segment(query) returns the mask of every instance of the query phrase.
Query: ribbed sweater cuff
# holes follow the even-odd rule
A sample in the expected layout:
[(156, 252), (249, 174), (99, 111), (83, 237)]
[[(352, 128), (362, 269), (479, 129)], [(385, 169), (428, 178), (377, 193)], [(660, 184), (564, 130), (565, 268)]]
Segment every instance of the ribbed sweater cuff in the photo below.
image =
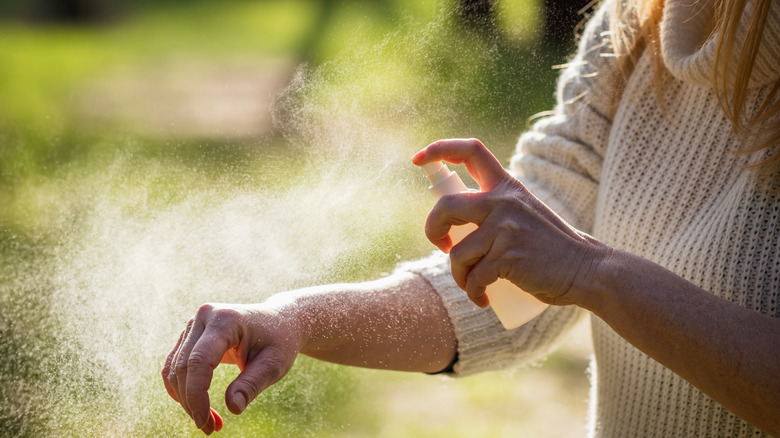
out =
[(427, 258), (404, 264), (399, 268), (423, 276), (439, 294), (452, 322), (457, 343), (458, 357), (451, 374), (460, 376), (472, 374), (490, 369), (498, 369), (508, 366), (514, 361), (511, 353), (506, 351), (507, 333), (492, 310), (479, 308), (470, 301), (466, 293), (456, 285), (451, 275), (447, 255), (438, 253)]

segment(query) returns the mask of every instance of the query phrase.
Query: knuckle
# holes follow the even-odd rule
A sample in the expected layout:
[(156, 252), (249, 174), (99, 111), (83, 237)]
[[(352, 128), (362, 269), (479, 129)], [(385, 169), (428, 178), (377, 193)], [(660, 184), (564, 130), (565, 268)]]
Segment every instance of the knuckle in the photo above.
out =
[(442, 196), (434, 207), (434, 209), (437, 209), (437, 212), (446, 211), (452, 210), (454, 206), (458, 203), (459, 199), (458, 194), (447, 194)]
[(487, 260), (483, 259), (481, 262), (475, 265), (467, 274), (467, 284), (471, 290), (483, 289), (492, 283), (497, 280), (497, 267), (495, 259)]
[(449, 255), (451, 262), (455, 263), (456, 264), (462, 264), (464, 255), (463, 253), (464, 251), (461, 245), (454, 245), (450, 250)]
[[(178, 375), (182, 375), (186, 374), (187, 370), (187, 362), (183, 359), (178, 359), (175, 365), (174, 364), (173, 372), (175, 373), (174, 378)], [(169, 377), (171, 377), (171, 375), (169, 372)]]
[(203, 320), (207, 319), (213, 312), (215, 308), (214, 304), (209, 303), (205, 303), (200, 306), (196, 314), (196, 319)]
[[(253, 398), (257, 396), (261, 392), (262, 388), (259, 382), (255, 379), (247, 379), (243, 381), (245, 389), (248, 393), (249, 398)], [(247, 400), (248, 403), (251, 400)]]
[(470, 288), (476, 288), (484, 286), (484, 277), (485, 279), (484, 269), (475, 268), (468, 272), (466, 277), (467, 283)]
[(515, 218), (511, 217), (502, 217), (496, 222), (495, 226), (497, 230), (501, 233), (515, 233), (521, 230), (521, 226)]
[(433, 230), (433, 226), (429, 224), (426, 224), (424, 230), (424, 232), (425, 236), (429, 239), (433, 239), (435, 234)]
[(453, 264), (464, 266), (464, 267), (473, 264), (474, 260), (469, 253), (469, 249), (464, 247), (463, 245), (455, 245), (450, 249), (449, 254), (450, 259)]
[(498, 277), (500, 278), (511, 279), (517, 276), (515, 274), (517, 263), (520, 259), (519, 255), (514, 252), (508, 252), (505, 257), (501, 259), (498, 265)]
[(213, 310), (212, 317), (210, 323), (214, 325), (218, 329), (229, 325), (240, 318), (240, 312), (234, 309), (228, 308), (221, 308), (219, 309)]
[(231, 308), (222, 308), (215, 310), (214, 313), (218, 318), (224, 319), (235, 318), (239, 316), (241, 312), (235, 309)]
[(196, 369), (211, 366), (210, 362), (205, 354), (197, 351), (193, 351), (187, 360), (186, 367)]

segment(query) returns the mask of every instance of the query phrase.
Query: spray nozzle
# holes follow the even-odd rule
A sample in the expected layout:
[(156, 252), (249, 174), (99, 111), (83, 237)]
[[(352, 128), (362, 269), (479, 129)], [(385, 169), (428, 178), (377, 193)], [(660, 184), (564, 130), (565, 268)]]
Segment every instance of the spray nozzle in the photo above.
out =
[(441, 161), (437, 161), (421, 165), (431, 184), (429, 188), (434, 197), (438, 199), (445, 195), (464, 192), (469, 190), (464, 184), (456, 172), (452, 171)]
[(451, 172), (447, 166), (441, 161), (435, 161), (430, 163), (424, 164), (421, 166), (424, 172), (430, 181), (431, 185), (436, 185), (447, 178)]

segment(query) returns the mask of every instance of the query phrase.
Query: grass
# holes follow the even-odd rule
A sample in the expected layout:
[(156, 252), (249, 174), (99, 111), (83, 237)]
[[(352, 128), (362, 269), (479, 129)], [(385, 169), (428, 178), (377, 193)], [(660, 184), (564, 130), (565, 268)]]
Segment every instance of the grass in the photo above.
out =
[[(399, 262), (430, 252), (419, 231), (430, 203), (418, 171), (408, 164), (408, 157), (428, 141), (445, 136), (478, 136), (505, 162), (529, 115), (550, 107), (553, 79), (546, 68), (560, 55), (540, 52), (533, 39), (533, 26), (522, 26), (539, 12), (527, 1), (501, 7), (505, 38), (499, 42), (455, 28), (444, 1), (341, 4), (323, 21), (324, 3), (309, 1), (234, 1), (219, 2), (146, 2), (109, 26), (32, 25), (7, 19), (0, 28), (0, 238), (0, 402), (0, 427), (11, 436), (197, 436), (185, 414), (164, 393), (157, 372), (178, 332), (200, 303), (208, 301), (257, 301), (275, 291), (325, 282), (366, 280), (387, 273)], [(548, 361), (551, 366), (451, 381), (428, 376), (343, 368), (302, 358), (288, 378), (263, 394), (244, 416), (227, 415), (225, 432), (231, 436), (503, 436), (507, 435), (562, 436), (567, 432), (538, 425), (554, 409), (574, 419), (572, 435), (580, 435), (586, 388), (584, 350), (568, 348)], [(153, 83), (162, 71), (187, 76), (186, 67), (240, 63), (253, 73), (262, 59), (286, 59), (287, 65), (308, 62), (285, 93), (276, 96), (273, 129), (259, 135), (184, 135), (146, 130), (111, 111), (98, 118), (83, 110), (84, 95), (99, 89), (112, 94), (126, 76)], [(237, 370), (221, 366), (212, 388), (212, 404), (222, 407), (221, 394)], [(130, 97), (119, 104), (130, 107), (138, 103)]]

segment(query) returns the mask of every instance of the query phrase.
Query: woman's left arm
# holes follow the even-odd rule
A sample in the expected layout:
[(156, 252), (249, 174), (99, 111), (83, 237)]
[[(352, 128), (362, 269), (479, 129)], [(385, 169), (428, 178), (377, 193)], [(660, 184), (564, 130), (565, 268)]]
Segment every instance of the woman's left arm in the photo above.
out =
[[(445, 196), (434, 207), (426, 224), (426, 234), (433, 243), (450, 255), (453, 278), (478, 306), (489, 305), (484, 287), (499, 278), (506, 278), (546, 303), (561, 305), (575, 304), (593, 312), (630, 343), (676, 373), (741, 418), (774, 435), (780, 436), (780, 320), (743, 307), (709, 293), (670, 271), (645, 259), (610, 247), (573, 228), (548, 208), (507, 172), (487, 149), (475, 138), (436, 141), (412, 158), (416, 165), (438, 160), (465, 165), (481, 188), (481, 192)], [(478, 224), (478, 228), (454, 247), (447, 234), (451, 226), (467, 222)]]
[(590, 310), (613, 328), (617, 333), (636, 347), (686, 380), (739, 417), (774, 436), (780, 436), (780, 320), (744, 307), (709, 293), (666, 269), (640, 257), (618, 250), (612, 250), (575, 293), (578, 304)]

